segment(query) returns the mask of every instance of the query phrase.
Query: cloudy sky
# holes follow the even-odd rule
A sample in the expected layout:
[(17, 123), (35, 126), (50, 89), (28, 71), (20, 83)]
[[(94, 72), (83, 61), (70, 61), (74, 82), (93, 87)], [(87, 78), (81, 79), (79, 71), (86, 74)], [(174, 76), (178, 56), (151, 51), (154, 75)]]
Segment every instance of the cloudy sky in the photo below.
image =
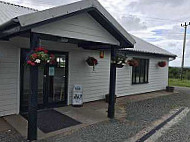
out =
[[(143, 39), (169, 51), (177, 55), (179, 57), (174, 61), (170, 62), (170, 66), (181, 66), (181, 57), (183, 44), (183, 40), (184, 28), (180, 27), (181, 23), (188, 22), (190, 21), (190, 0), (98, 0), (117, 20), (128, 32), (133, 34)], [(72, 2), (79, 1), (77, 0), (4, 0), (4, 1), (13, 3), (34, 8), (40, 10), (46, 9), (54, 6), (67, 4)], [(185, 66), (190, 66), (190, 25), (187, 34), (187, 38), (185, 60)]]

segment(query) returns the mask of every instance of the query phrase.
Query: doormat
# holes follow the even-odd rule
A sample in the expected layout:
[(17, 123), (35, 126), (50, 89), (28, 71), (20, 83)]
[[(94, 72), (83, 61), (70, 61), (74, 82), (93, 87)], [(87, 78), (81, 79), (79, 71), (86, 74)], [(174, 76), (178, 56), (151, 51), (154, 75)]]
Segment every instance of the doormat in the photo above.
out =
[[(46, 109), (48, 110), (42, 110), (38, 111), (37, 127), (42, 131), (42, 132), (47, 133), (55, 131), (69, 127), (81, 124), (81, 122), (77, 121), (74, 119), (55, 110), (51, 109)], [(28, 120), (28, 115), (26, 114), (22, 114), (23, 117)]]
[(56, 111), (57, 110), (50, 109), (46, 110), (38, 111), (38, 121), (37, 125), (39, 129), (45, 133), (47, 133), (55, 131), (69, 127), (74, 126), (80, 124), (82, 124), (78, 121), (77, 121), (70, 117), (61, 113)]

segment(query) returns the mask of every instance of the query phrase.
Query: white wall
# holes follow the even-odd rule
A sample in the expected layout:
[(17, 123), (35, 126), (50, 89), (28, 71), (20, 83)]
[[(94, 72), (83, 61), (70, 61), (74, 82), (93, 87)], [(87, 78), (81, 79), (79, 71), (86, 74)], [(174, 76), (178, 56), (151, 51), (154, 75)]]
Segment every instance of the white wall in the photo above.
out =
[[(148, 92), (165, 89), (168, 84), (168, 58), (149, 57), (143, 56), (135, 56), (135, 57), (143, 58), (147, 59), (145, 58), (149, 59), (149, 72), (148, 79), (149, 83), (143, 84), (136, 84), (132, 85), (132, 67), (131, 67), (127, 65), (125, 66), (121, 69), (117, 69), (117, 81), (116, 92), (117, 96), (122, 96), (126, 95), (137, 94), (141, 93)], [(159, 67), (157, 65), (159, 61), (165, 61), (167, 62), (167, 66), (163, 68)], [(134, 57), (134, 56), (129, 56), (128, 56), (129, 58)]]
[(0, 45), (0, 116), (8, 115), (11, 114), (18, 113), (19, 103), (19, 93), (18, 95), (19, 89), (19, 62), (18, 62), (20, 54), (19, 53), (19, 48), (14, 48), (16, 47), (11, 45), (7, 42), (2, 42), (1, 40)]
[[(42, 46), (50, 50), (64, 51), (69, 53), (69, 78), (68, 82), (69, 84), (68, 89), (69, 99), (69, 103), (71, 103), (72, 91), (74, 84), (82, 84), (84, 91), (84, 102), (93, 101), (103, 99), (105, 94), (109, 93), (110, 56), (109, 50), (105, 52), (105, 58), (100, 60), (99, 55), (99, 51), (87, 50), (80, 48), (73, 44), (66, 44), (54, 42), (46, 41), (42, 41)], [(18, 111), (19, 107), (18, 101), (19, 103), (18, 90), (19, 82), (18, 74), (19, 66), (18, 62), (19, 58), (19, 49), (12, 46), (8, 44), (0, 43), (0, 53), (3, 53), (4, 57), (2, 59), (0, 58), (0, 94), (0, 116), (19, 112)], [(150, 57), (149, 74), (149, 83), (147, 84), (132, 85), (131, 80), (132, 68), (127, 65), (121, 69), (117, 69), (117, 80), (116, 95), (121, 96), (135, 94), (165, 89), (167, 85), (168, 69), (167, 67), (163, 68), (159, 68), (157, 65), (158, 61), (165, 60), (168, 62), (168, 58), (160, 58)], [(88, 56), (92, 56), (98, 59), (99, 63), (93, 72), (92, 67), (89, 67), (85, 61)], [(10, 42), (16, 45), (21, 48), (29, 48), (29, 40), (23, 40), (14, 39)], [(148, 57), (139, 56), (142, 58), (147, 58)]]
[(120, 45), (119, 41), (118, 41), (105, 29), (94, 19), (88, 14), (87, 13), (83, 13), (58, 21), (54, 22), (44, 25), (32, 29), (32, 31), (39, 33), (41, 33), (58, 36), (62, 37), (66, 37), (75, 39), (79, 39), (87, 41), (91, 41), (105, 43), (116, 45)]
[[(43, 42), (43, 45), (49, 49), (50, 49), (69, 52), (69, 81), (68, 79), (69, 85), (68, 83), (69, 102), (71, 103), (72, 92), (74, 84), (79, 84), (83, 86), (84, 103), (85, 102), (92, 101), (96, 100), (103, 99), (105, 94), (109, 93), (109, 71), (110, 65), (109, 67), (110, 61), (110, 56), (109, 52), (105, 52), (105, 58), (100, 60), (99, 56), (99, 52), (101, 51), (85, 50), (74, 45), (66, 45), (60, 44), (53, 42)], [(94, 57), (98, 60), (99, 64), (95, 67), (95, 71), (93, 71), (93, 68), (88, 66), (85, 60), (90, 56)]]
[[(110, 60), (110, 55), (109, 51), (105, 51), (105, 56), (104, 60), (99, 58), (99, 53), (100, 51), (89, 50), (85, 50), (81, 48), (74, 44), (67, 44), (55, 42), (46, 41), (42, 41), (42, 46), (49, 50), (54, 50), (68, 52), (69, 54), (69, 75), (68, 86), (69, 102), (71, 102), (72, 93), (73, 87), (75, 84), (79, 84), (83, 86), (84, 103), (85, 102), (92, 101), (96, 100), (103, 99), (105, 94), (109, 93), (109, 78)], [(94, 57), (98, 60), (99, 64), (95, 67), (95, 71), (93, 71), (93, 68), (88, 66), (85, 60), (90, 56)], [(29, 48), (29, 40), (19, 40), (16, 38), (12, 40), (13, 43), (17, 45), (21, 48)]]
[[(110, 63), (110, 51), (105, 52), (105, 58), (100, 60), (99, 55), (99, 51), (86, 50), (79, 48), (75, 45), (69, 45), (71, 46), (56, 43), (54, 42), (47, 42), (43, 44), (44, 46), (54, 50), (67, 51), (69, 52), (69, 89), (70, 103), (71, 101), (73, 85), (78, 84), (82, 85), (84, 90), (84, 102), (99, 100), (104, 98), (109, 91), (109, 85)], [(128, 56), (129, 59), (133, 57), (145, 58), (149, 59), (149, 84), (140, 84), (132, 85), (132, 67), (126, 65), (121, 69), (117, 69), (117, 77), (116, 94), (119, 96), (129, 95), (142, 93), (165, 89), (168, 83), (168, 67), (161, 68), (156, 64), (160, 61), (167, 61), (167, 66), (168, 64), (168, 58), (153, 57), (139, 56)], [(88, 66), (85, 61), (88, 56), (92, 56), (98, 59), (99, 63), (96, 67), (94, 72), (92, 68)]]

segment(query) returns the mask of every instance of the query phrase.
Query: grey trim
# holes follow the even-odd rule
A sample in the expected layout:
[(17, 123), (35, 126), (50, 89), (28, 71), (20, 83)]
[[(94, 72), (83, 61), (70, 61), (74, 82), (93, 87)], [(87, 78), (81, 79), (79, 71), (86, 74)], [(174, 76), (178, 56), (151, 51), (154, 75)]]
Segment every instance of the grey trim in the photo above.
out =
[(149, 56), (154, 55), (156, 57), (168, 57), (169, 58), (170, 57), (174, 59), (178, 56), (176, 55), (170, 55), (157, 53), (153, 53), (142, 51), (138, 51), (124, 50), (120, 50), (122, 51), (128, 55), (136, 54), (143, 55), (148, 55)]

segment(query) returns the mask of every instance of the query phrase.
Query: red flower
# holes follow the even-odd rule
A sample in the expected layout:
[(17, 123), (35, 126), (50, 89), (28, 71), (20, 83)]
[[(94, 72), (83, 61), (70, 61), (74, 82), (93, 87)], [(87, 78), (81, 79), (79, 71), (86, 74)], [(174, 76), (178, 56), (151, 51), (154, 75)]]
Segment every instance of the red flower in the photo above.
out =
[(164, 61), (160, 61), (162, 62), (158, 62), (158, 66), (161, 67), (165, 67), (166, 66), (166, 62)]
[(31, 66), (35, 66), (35, 63), (33, 62), (31, 62)]
[(47, 55), (48, 52), (49, 51), (44, 49), (44, 53), (46, 53)]
[(33, 62), (29, 60), (28, 59), (27, 64), (31, 64)]
[(95, 59), (93, 61), (95, 66), (96, 64), (97, 66), (97, 60)]
[(128, 66), (132, 66), (136, 67), (140, 64), (139, 63), (137, 60), (133, 59), (129, 60), (126, 62), (130, 65)]
[(98, 60), (93, 57), (87, 57), (89, 58), (85, 61), (87, 62), (89, 66), (93, 66), (98, 64)]
[(42, 47), (39, 47), (34, 50), (37, 52), (46, 50)]
[(33, 53), (32, 56), (33, 58), (37, 58), (39, 56), (35, 53)]
[(35, 66), (35, 63), (29, 60), (28, 59), (27, 64), (28, 64), (32, 66)]

